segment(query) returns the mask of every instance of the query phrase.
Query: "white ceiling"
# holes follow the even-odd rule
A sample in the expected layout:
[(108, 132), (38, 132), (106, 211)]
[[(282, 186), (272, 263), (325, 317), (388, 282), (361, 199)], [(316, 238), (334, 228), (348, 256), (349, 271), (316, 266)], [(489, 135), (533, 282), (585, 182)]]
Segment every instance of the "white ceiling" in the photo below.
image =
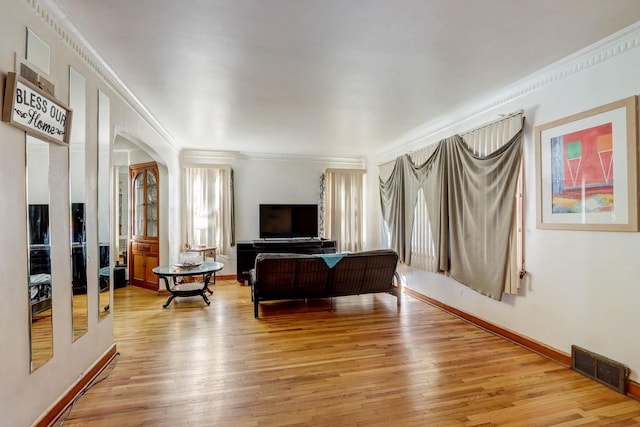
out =
[(176, 148), (289, 154), (354, 156), (378, 153), (413, 129), (478, 100), (635, 22), (640, 21), (639, 0), (159, 0), (52, 0), (109, 66), (172, 137)]

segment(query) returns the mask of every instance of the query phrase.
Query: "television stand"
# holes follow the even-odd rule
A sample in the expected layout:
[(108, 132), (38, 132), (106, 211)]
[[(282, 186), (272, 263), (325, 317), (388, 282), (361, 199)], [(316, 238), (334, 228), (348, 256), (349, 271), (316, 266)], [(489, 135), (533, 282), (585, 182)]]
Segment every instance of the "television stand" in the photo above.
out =
[(305, 254), (332, 253), (336, 253), (336, 244), (335, 240), (329, 240), (314, 238), (293, 238), (291, 239), (262, 239), (249, 241), (237, 242), (236, 248), (237, 252), (237, 280), (240, 282), (248, 281), (250, 277), (249, 271), (254, 268), (255, 263), (255, 259), (259, 253), (294, 253)]

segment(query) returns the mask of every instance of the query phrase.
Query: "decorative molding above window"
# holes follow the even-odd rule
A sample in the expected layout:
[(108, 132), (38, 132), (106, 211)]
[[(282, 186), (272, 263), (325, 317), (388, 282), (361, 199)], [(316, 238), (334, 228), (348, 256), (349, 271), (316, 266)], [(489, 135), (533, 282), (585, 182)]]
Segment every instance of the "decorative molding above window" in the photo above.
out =
[(366, 167), (366, 159), (362, 157), (315, 156), (313, 155), (301, 155), (270, 153), (261, 153), (230, 151), (182, 150), (180, 154), (182, 164), (224, 164), (234, 160), (261, 160), (291, 162), (306, 162), (328, 164), (338, 168), (344, 168), (361, 169)]

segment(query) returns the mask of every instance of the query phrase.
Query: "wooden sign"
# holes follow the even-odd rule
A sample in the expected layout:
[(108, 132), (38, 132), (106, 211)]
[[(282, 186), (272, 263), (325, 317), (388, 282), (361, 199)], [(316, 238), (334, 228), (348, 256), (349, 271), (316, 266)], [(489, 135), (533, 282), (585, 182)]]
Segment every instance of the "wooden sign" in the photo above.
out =
[(2, 116), (2, 120), (15, 126), (38, 138), (64, 145), (69, 143), (72, 113), (71, 109), (53, 97), (19, 76), (15, 73), (9, 72), (7, 78)]

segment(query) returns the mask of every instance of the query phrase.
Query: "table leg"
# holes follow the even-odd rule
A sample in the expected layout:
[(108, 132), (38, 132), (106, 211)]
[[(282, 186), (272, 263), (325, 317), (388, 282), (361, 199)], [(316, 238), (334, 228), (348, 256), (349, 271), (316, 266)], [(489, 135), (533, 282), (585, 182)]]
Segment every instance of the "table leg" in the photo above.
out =
[(205, 293), (203, 292), (201, 295), (204, 301), (207, 305), (210, 305), (210, 301), (207, 297)]
[(163, 306), (163, 308), (166, 308), (172, 301), (175, 297), (176, 296), (170, 288), (168, 280), (166, 276), (161, 276), (159, 277), (164, 280), (165, 286), (167, 290), (170, 294), (170, 296)]
[(211, 275), (213, 274), (214, 280), (212, 284), (215, 285), (215, 272), (211, 273), (207, 273), (209, 274), (203, 276), (204, 285), (203, 289), (203, 293), (205, 291), (211, 295), (213, 294), (213, 292), (208, 286), (208, 285), (210, 282)]
[(172, 294), (168, 299), (163, 305), (163, 308), (165, 308), (170, 305), (171, 301), (172, 303), (172, 300), (177, 296)]

